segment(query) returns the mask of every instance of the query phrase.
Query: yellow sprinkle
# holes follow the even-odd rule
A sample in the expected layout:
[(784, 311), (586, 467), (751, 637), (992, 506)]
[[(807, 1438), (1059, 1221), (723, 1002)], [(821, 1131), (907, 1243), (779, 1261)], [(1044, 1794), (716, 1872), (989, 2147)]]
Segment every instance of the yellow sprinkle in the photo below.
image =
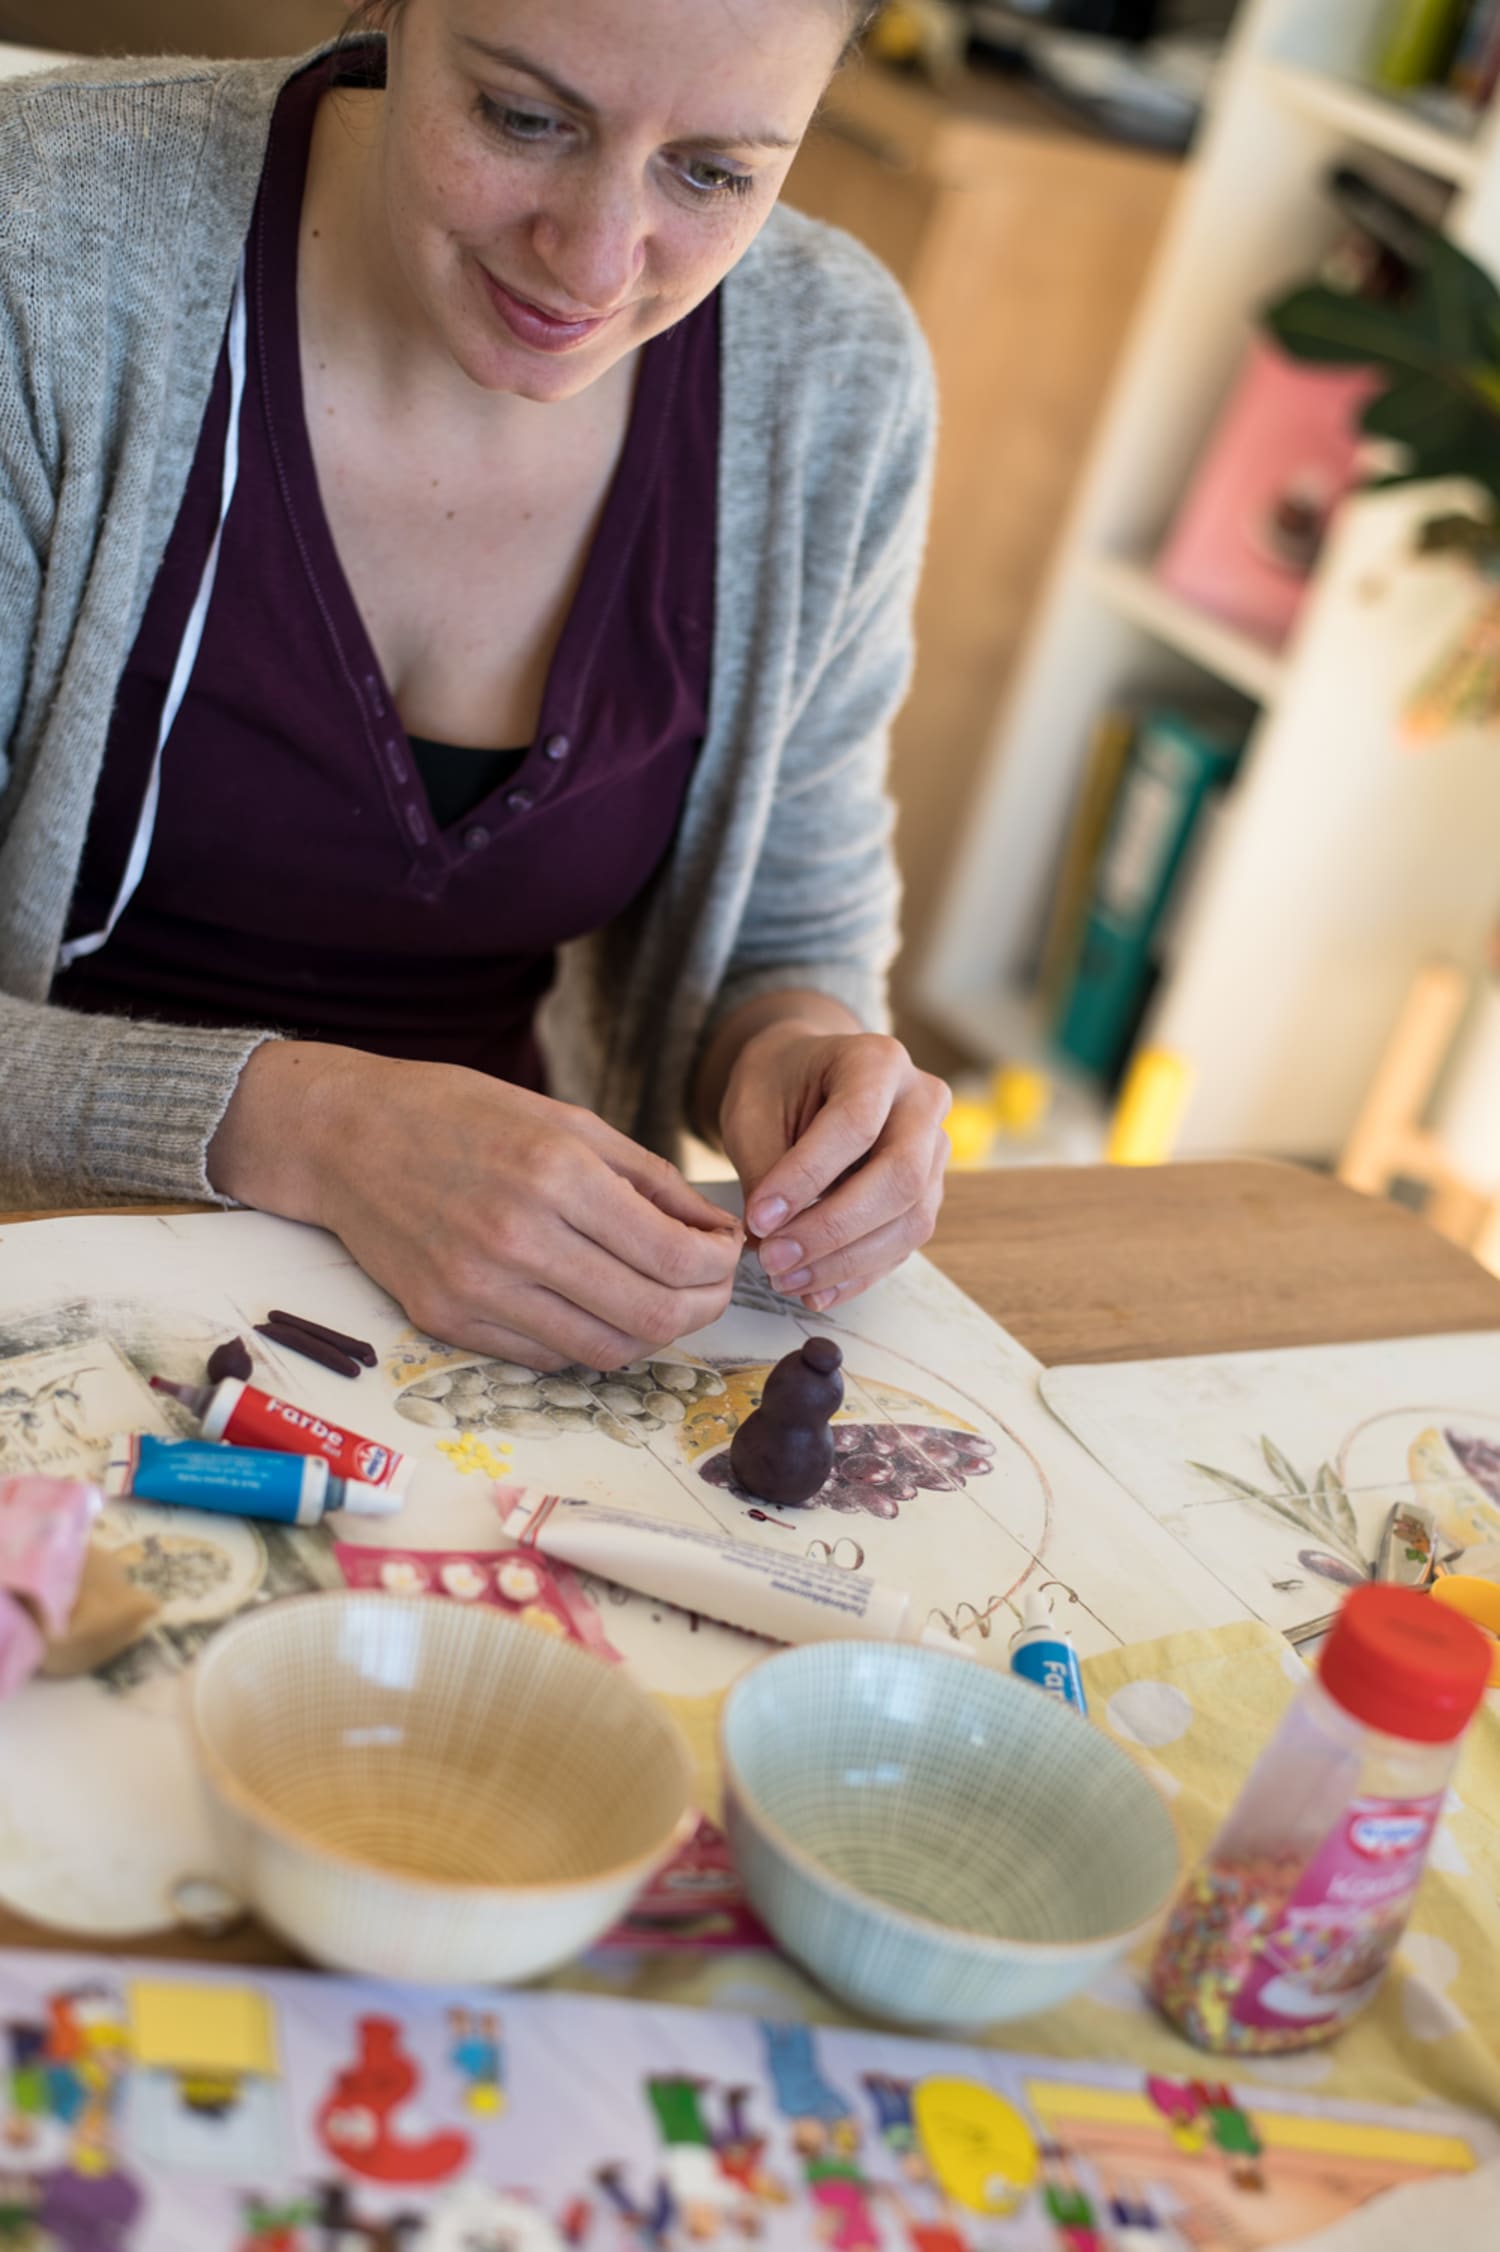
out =
[(464, 1433), (460, 1438), (438, 1440), (438, 1449), (461, 1474), (478, 1473), (495, 1480), (505, 1475), (511, 1451), (510, 1446), (503, 1442), (493, 1446), (473, 1433)]

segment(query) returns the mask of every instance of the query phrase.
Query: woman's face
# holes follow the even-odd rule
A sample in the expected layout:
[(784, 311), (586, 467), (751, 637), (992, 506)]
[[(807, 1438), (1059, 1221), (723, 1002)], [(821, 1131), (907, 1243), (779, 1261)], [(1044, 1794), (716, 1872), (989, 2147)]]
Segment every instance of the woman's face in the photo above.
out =
[(406, 0), (392, 22), (380, 176), (398, 272), (448, 352), (476, 385), (545, 402), (570, 397), (703, 300), (746, 249), (767, 218), (795, 150), (837, 61), (848, 24), (842, 0)]

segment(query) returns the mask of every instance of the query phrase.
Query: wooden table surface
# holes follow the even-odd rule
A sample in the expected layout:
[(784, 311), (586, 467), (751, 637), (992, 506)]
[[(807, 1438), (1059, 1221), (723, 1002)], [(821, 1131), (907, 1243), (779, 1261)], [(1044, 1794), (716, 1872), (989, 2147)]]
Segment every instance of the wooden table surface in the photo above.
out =
[[(1235, 1160), (1136, 1170), (1105, 1168), (1023, 1168), (953, 1176), (930, 1255), (981, 1306), (1046, 1363), (1115, 1360), (1500, 1327), (1500, 1282), (1409, 1214), (1294, 1167)], [(286, 1963), (297, 1959), (252, 1923), (225, 1939), (199, 1942), (174, 1933), (110, 1945), (44, 1929), (0, 1907), (0, 1945), (81, 1946), (104, 1952), (140, 1951), (227, 1963)]]
[(1408, 1212), (1355, 1193), (1322, 1174), (1264, 1161), (1224, 1161), (1145, 1168), (1023, 1168), (952, 1175), (930, 1257), (991, 1315), (1048, 1365), (1234, 1351), (1500, 1327), (1500, 1281)]

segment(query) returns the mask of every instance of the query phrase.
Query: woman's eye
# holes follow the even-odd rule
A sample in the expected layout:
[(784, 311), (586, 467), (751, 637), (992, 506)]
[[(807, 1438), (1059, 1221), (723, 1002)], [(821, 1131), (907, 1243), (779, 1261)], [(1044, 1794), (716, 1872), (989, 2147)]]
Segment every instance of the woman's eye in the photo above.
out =
[(497, 102), (485, 97), (480, 106), (487, 121), (511, 139), (533, 143), (545, 140), (556, 128), (556, 121), (546, 114)]
[(751, 175), (733, 171), (708, 159), (690, 159), (681, 168), (681, 175), (695, 192), (705, 197), (738, 195), (748, 192), (753, 183)]

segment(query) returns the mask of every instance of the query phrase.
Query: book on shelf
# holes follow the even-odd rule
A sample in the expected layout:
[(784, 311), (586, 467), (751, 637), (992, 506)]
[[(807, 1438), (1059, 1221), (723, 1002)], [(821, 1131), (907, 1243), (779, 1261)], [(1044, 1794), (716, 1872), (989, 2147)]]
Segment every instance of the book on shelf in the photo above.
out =
[(1035, 987), (1038, 1002), (1049, 1012), (1055, 1007), (1071, 974), (1082, 941), (1094, 873), (1136, 728), (1135, 714), (1122, 708), (1108, 706), (1097, 718), (1092, 729), (1082, 777), (1069, 820), (1039, 948)]
[(1054, 1044), (1065, 1057), (1105, 1080), (1112, 1079), (1122, 1064), (1150, 993), (1163, 924), (1205, 806), (1230, 777), (1244, 737), (1241, 723), (1162, 706), (1141, 715), (1121, 776), (1105, 840), (1097, 858), (1077, 956), (1054, 1016)]
[(1475, 107), (1487, 104), (1500, 80), (1500, 0), (1473, 0), (1459, 42), (1449, 73), (1449, 85)]
[(1381, 87), (1399, 92), (1436, 83), (1445, 78), (1463, 35), (1470, 10), (1470, 0), (1388, 0), (1380, 15), (1380, 32), (1375, 61), (1375, 78)]
[(1361, 410), (1378, 385), (1371, 370), (1296, 363), (1268, 337), (1256, 336), (1194, 471), (1156, 562), (1155, 576), (1170, 592), (1274, 648), (1285, 643), (1306, 596), (1332, 513), (1357, 479)]

